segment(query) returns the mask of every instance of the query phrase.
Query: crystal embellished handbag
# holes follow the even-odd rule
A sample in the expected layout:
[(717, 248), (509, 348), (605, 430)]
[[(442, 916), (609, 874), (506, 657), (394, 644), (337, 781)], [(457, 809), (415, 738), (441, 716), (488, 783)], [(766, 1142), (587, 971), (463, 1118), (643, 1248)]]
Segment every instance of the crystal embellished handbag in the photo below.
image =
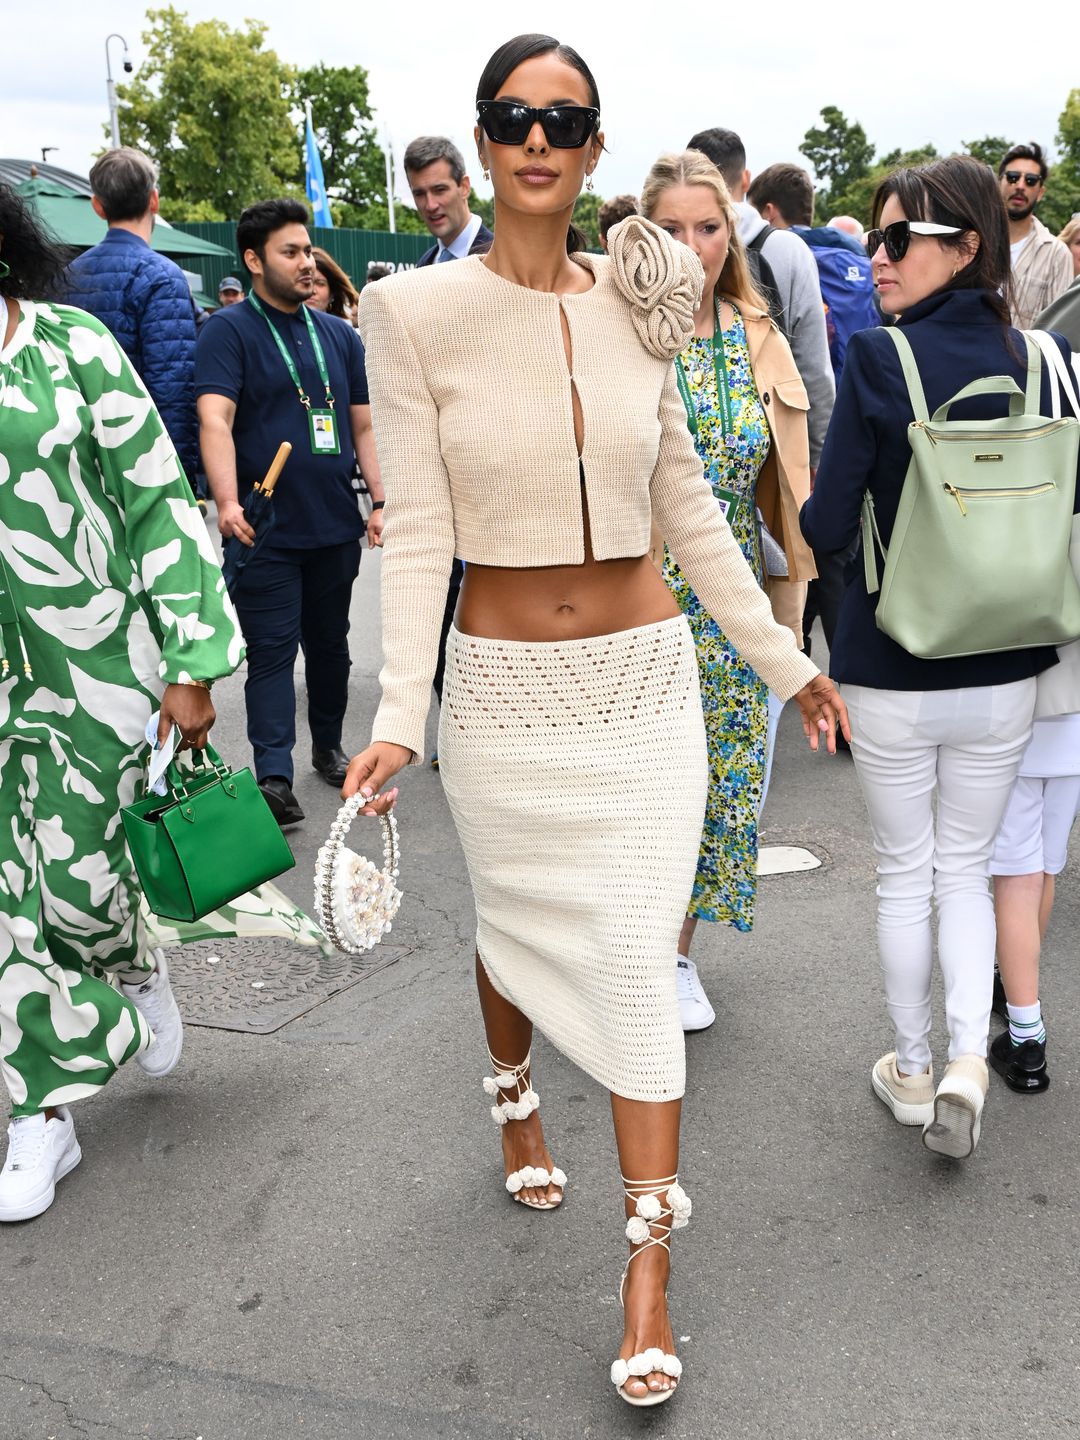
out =
[(315, 871), (315, 906), (317, 918), (329, 940), (341, 951), (357, 956), (371, 950), (391, 928), (403, 895), (395, 883), (399, 873), (399, 850), (396, 818), (392, 813), (379, 817), (383, 840), (383, 867), (379, 870), (373, 862), (345, 847), (346, 836), (359, 810), (370, 803), (370, 799), (357, 794), (344, 803), (333, 823), (327, 840), (318, 852)]

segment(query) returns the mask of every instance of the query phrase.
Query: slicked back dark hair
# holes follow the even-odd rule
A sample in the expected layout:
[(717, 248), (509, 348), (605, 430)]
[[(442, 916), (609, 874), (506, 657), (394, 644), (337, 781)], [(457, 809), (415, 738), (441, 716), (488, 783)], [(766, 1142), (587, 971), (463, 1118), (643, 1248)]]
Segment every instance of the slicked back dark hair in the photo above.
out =
[[(943, 290), (977, 289), (985, 292), (1004, 326), (1011, 324), (1008, 302), (1011, 264), (1007, 213), (991, 168), (969, 156), (953, 155), (923, 166), (901, 169), (884, 179), (876, 190), (872, 208), (872, 224), (877, 227), (886, 201), (895, 195), (907, 219), (929, 221), (957, 227), (963, 232), (974, 232), (981, 242), (977, 253), (944, 285)], [(964, 234), (933, 237), (946, 247), (962, 251)]]
[(54, 298), (58, 279), (76, 252), (59, 244), (42, 223), (33, 207), (10, 185), (0, 182), (0, 258), (11, 272), (0, 280), (0, 296), (13, 299), (40, 300)]
[(247, 250), (253, 250), (265, 262), (265, 245), (270, 234), (290, 224), (301, 224), (310, 227), (311, 221), (307, 207), (295, 199), (282, 198), (257, 202), (243, 210), (237, 225), (237, 246), (242, 264)]
[(736, 132), (720, 127), (714, 127), (697, 132), (690, 140), (685, 148), (697, 150), (706, 155), (720, 172), (730, 191), (735, 192), (741, 189), (742, 177), (746, 167), (746, 154), (743, 142)]
[[(579, 72), (589, 87), (591, 106), (601, 109), (598, 88), (590, 67), (576, 50), (548, 35), (536, 33), (518, 35), (506, 42), (493, 53), (482, 72), (476, 91), (476, 103), (495, 99), (509, 77), (518, 66), (530, 59), (552, 54)], [(571, 223), (566, 241), (568, 253), (587, 250), (589, 244), (583, 233)]]

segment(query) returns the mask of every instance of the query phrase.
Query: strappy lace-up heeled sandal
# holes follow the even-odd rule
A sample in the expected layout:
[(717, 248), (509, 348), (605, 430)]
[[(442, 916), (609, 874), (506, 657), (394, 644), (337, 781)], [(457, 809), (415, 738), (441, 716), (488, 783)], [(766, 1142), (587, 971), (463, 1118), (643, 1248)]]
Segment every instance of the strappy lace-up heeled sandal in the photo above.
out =
[[(635, 1213), (627, 1221), (625, 1233), (633, 1248), (623, 1272), (619, 1293), (621, 1304), (630, 1264), (652, 1246), (660, 1246), (670, 1253), (670, 1238), (672, 1230), (686, 1227), (692, 1212), (691, 1201), (679, 1184), (677, 1174), (657, 1181), (630, 1181), (623, 1177), (625, 1195), (633, 1204)], [(665, 1352), (658, 1347), (651, 1347), (626, 1359), (617, 1359), (611, 1366), (610, 1377), (621, 1399), (636, 1407), (654, 1406), (668, 1400), (675, 1392), (683, 1368), (677, 1356)], [(624, 1387), (629, 1379), (646, 1381), (652, 1373), (662, 1373), (676, 1382), (665, 1389), (647, 1392), (640, 1396), (628, 1394)]]
[[(519, 1065), (503, 1065), (488, 1050), (489, 1058), (495, 1074), (483, 1079), (484, 1092), (495, 1101), (491, 1108), (492, 1119), (501, 1127), (512, 1121), (523, 1121), (539, 1108), (539, 1095), (526, 1081), (531, 1061), (531, 1050)], [(551, 1210), (562, 1204), (562, 1197), (541, 1203), (524, 1197), (521, 1192), (525, 1189), (544, 1189), (552, 1185), (564, 1193), (567, 1182), (566, 1174), (559, 1167), (525, 1166), (507, 1175), (505, 1187), (515, 1201), (537, 1210)], [(512, 1091), (512, 1098), (503, 1098)]]

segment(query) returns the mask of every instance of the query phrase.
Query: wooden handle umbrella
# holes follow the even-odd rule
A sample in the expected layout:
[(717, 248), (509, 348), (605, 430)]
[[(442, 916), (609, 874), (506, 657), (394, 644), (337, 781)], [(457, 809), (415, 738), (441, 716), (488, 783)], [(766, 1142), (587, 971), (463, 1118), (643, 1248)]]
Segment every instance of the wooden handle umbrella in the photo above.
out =
[(284, 440), (280, 445), (273, 459), (263, 480), (253, 488), (262, 494), (268, 496), (272, 494), (282, 470), (292, 451), (292, 446), (290, 442)]

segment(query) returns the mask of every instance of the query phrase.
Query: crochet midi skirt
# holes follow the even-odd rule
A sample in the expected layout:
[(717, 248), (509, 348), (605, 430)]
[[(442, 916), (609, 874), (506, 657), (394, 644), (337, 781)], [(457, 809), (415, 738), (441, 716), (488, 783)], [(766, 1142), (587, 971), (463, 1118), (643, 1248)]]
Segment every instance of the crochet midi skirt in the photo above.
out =
[(682, 616), (651, 625), (584, 640), (535, 643), (477, 638), (450, 629), (438, 743), (440, 771), (470, 872), (477, 913), (477, 949), (493, 987), (522, 1011), (563, 1053), (609, 1090), (632, 1100), (659, 1102), (681, 1097), (685, 1081), (684, 1043), (676, 997), (676, 945), (692, 891), (707, 793), (707, 758), (694, 641)]

